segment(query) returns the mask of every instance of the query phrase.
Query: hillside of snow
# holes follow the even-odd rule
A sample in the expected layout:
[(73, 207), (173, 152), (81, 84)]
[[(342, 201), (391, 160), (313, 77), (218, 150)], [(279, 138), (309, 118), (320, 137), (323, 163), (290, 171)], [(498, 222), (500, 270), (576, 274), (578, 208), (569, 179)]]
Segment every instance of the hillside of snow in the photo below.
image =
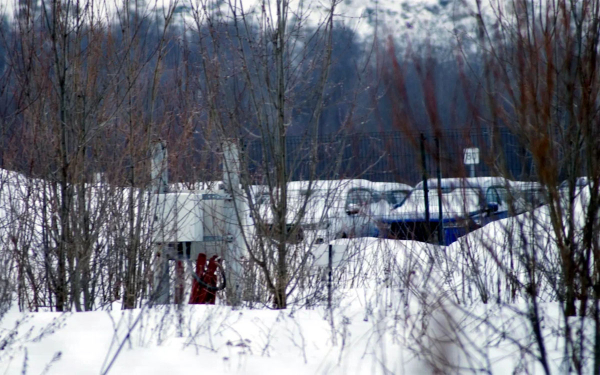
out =
[[(371, 43), (375, 37), (385, 41), (389, 36), (402, 47), (446, 47), (457, 40), (465, 41), (474, 38), (476, 25), (475, 13), (477, 9), (473, 0), (344, 0), (337, 4), (334, 18), (338, 26), (346, 27), (354, 31), (364, 43)], [(226, 21), (231, 20), (233, 8), (239, 18), (244, 13), (252, 19), (257, 20), (263, 7), (262, 0), (240, 0), (205, 2), (197, 0), (152, 0), (138, 5), (138, 10), (144, 16), (160, 19), (169, 7), (175, 7), (174, 24), (181, 27), (185, 24), (195, 27), (194, 14), (201, 9), (211, 9), (211, 16)], [(324, 22), (330, 2), (315, 0), (293, 0), (289, 2), (290, 14), (288, 24), (293, 25), (295, 21), (302, 20), (302, 25), (317, 27)], [(114, 18), (118, 14), (117, 9), (122, 9), (122, 1), (98, 2), (94, 11), (104, 18)], [(9, 0), (0, 4), (0, 15), (5, 15), (11, 18), (17, 8), (15, 0)], [(499, 5), (485, 1), (481, 3), (485, 14), (493, 15), (493, 8)], [(272, 15), (276, 14), (274, 2), (269, 2)], [(206, 21), (205, 17), (200, 12), (202, 20)]]
[(356, 0), (344, 0), (339, 7), (339, 13), (343, 15), (338, 20), (356, 29), (363, 38), (368, 39), (376, 34), (381, 38), (390, 37), (401, 45), (405, 43), (415, 46), (429, 46), (440, 47), (472, 33), (475, 25), (473, 14), (473, 9), (466, 1), (448, 0), (378, 0), (367, 2)]

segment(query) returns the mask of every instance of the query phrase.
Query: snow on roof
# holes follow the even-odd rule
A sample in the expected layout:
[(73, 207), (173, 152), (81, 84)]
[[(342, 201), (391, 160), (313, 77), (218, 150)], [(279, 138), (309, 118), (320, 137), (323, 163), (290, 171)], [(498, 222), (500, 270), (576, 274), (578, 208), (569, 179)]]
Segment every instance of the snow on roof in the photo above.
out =
[[(442, 203), (442, 211), (445, 218), (456, 217), (466, 217), (481, 210), (481, 195), (476, 188), (465, 188), (463, 189), (455, 189), (449, 192), (444, 192), (441, 197)], [(387, 220), (422, 220), (425, 216), (425, 196), (423, 191), (416, 189), (407, 197), (402, 206), (393, 209), (390, 214)], [(439, 202), (436, 190), (430, 190), (428, 194), (429, 199), (428, 204), (430, 213), (437, 213), (439, 210)]]
[[(587, 176), (582, 176), (584, 177), (577, 177), (575, 181), (575, 186), (578, 187), (583, 187), (589, 184), (589, 180)], [(560, 184), (559, 188), (563, 188), (564, 189), (569, 187), (569, 182), (567, 179)]]
[(363, 187), (370, 188), (374, 184), (370, 181), (362, 179), (342, 179), (338, 180), (323, 180), (301, 181), (294, 181), (288, 183), (288, 190), (309, 190), (307, 189), (316, 190), (340, 190), (338, 189), (346, 190), (352, 188)]
[[(493, 186), (507, 186), (511, 182), (503, 177), (470, 177), (468, 178), (445, 178), (441, 179), (441, 187), (450, 189), (460, 187), (464, 187), (484, 189)], [(427, 180), (428, 188), (437, 188), (438, 184), (436, 178), (431, 178)], [(423, 189), (423, 182), (421, 181), (415, 186), (415, 190), (419, 189)]]
[(390, 191), (403, 190), (410, 191), (414, 188), (413, 187), (407, 184), (394, 182), (372, 182), (372, 188), (380, 192)]
[(541, 183), (537, 182), (529, 181), (509, 181), (509, 184), (511, 188), (521, 190), (533, 190), (544, 189), (544, 187)]
[[(370, 42), (375, 35), (394, 35), (400, 45), (426, 44), (432, 47), (445, 47), (452, 43), (459, 34), (465, 42), (476, 36), (477, 27), (476, 18), (472, 16), (477, 9), (477, 3), (473, 0), (459, 2), (442, 0), (380, 0), (376, 1), (346, 0), (337, 3), (334, 20), (337, 27), (344, 27), (355, 32), (359, 40)], [(144, 17), (152, 17), (163, 12), (171, 6), (175, 6), (175, 16), (172, 21), (174, 26), (184, 28), (194, 24), (193, 13), (202, 9), (200, 3), (196, 1), (178, 3), (174, 0), (156, 0), (143, 3), (135, 9)], [(276, 15), (275, 2), (263, 2), (256, 0), (245, 0), (230, 2), (216, 2), (213, 15), (218, 14), (225, 20), (231, 20), (233, 10), (239, 18), (243, 13), (253, 22), (260, 23), (258, 19), (265, 7), (271, 7), (272, 14)], [(327, 20), (328, 5), (316, 0), (290, 0), (289, 5), (290, 15), (296, 15), (306, 28), (316, 29)], [(117, 22), (119, 11), (123, 7), (120, 1), (100, 1), (92, 0), (95, 20), (102, 20), (106, 22)], [(0, 16), (5, 15), (9, 18), (14, 18), (18, 2), (11, 0), (0, 2)], [(494, 7), (485, 1), (479, 4), (485, 16), (494, 17)]]

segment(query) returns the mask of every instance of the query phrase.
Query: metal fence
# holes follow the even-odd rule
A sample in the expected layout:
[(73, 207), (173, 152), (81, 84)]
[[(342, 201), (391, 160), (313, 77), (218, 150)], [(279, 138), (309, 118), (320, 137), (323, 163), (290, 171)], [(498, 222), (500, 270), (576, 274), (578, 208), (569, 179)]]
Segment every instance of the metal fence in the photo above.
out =
[[(306, 137), (286, 137), (287, 169), (290, 180), (357, 178), (364, 178), (372, 181), (401, 182), (413, 185), (422, 180), (424, 170), (428, 176), (435, 177), (439, 167), (443, 177), (458, 177), (469, 176), (470, 172), (463, 162), (464, 149), (475, 147), (479, 149), (480, 163), (474, 166), (475, 176), (507, 175), (515, 179), (528, 180), (533, 175), (531, 158), (516, 136), (506, 130), (500, 130), (493, 133), (486, 131), (447, 130), (434, 134), (429, 132), (419, 133), (387, 132), (326, 135), (318, 138)], [(247, 168), (252, 176), (258, 181), (268, 173), (275, 163), (272, 156), (273, 146), (264, 144), (255, 140), (245, 140)]]

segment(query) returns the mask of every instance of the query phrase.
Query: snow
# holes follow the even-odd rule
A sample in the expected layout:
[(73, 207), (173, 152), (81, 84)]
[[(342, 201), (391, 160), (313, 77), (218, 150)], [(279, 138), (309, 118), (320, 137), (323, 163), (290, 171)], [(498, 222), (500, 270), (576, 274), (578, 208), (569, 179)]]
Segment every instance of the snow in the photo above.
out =
[(371, 185), (374, 190), (381, 192), (400, 190), (409, 191), (413, 189), (413, 187), (407, 184), (400, 183), (394, 182), (373, 182)]
[[(28, 343), (28, 373), (41, 373), (57, 352), (61, 352), (61, 357), (50, 369), (49, 374), (97, 374), (106, 369), (120, 342), (128, 332), (127, 326), (140, 316), (140, 321), (111, 369), (113, 374), (181, 374), (197, 372), (260, 374), (269, 373), (301, 374), (313, 373), (369, 373), (381, 365), (376, 363), (376, 355), (368, 353), (361, 339), (372, 334), (372, 324), (356, 317), (345, 324), (353, 326), (351, 337), (356, 335), (357, 341), (348, 337), (345, 352), (331, 345), (329, 323), (322, 317), (322, 311), (303, 311), (291, 316), (289, 312), (265, 311), (235, 311), (221, 306), (186, 306), (179, 312), (162, 308), (145, 311), (117, 312), (97, 312), (64, 316), (56, 314), (39, 314), (28, 323), (38, 327), (51, 323), (53, 318), (63, 326), (42, 340)], [(6, 374), (20, 373), (24, 352), (16, 355)], [(398, 369), (402, 364), (395, 360), (390, 360), (389, 368)], [(179, 313), (185, 321), (182, 325), (176, 321)], [(186, 331), (179, 338), (177, 331), (181, 328)], [(9, 365), (11, 361), (2, 361), (0, 365)]]
[[(335, 240), (334, 309), (328, 310), (322, 300), (310, 307), (294, 307), (276, 312), (266, 307), (233, 309), (227, 306), (163, 306), (121, 311), (118, 304), (112, 304), (112, 310), (80, 313), (20, 312), (14, 307), (0, 319), (0, 374), (97, 374), (109, 370), (114, 374), (187, 374), (197, 372), (259, 374), (408, 374), (433, 372), (427, 361), (429, 353), (448, 356), (450, 361), (480, 368), (489, 365), (494, 373), (513, 372), (517, 369), (541, 372), (532, 355), (523, 353), (523, 347), (535, 348), (525, 313), (529, 308), (522, 288), (512, 293), (508, 290), (509, 273), (521, 286), (527, 283), (528, 277), (519, 260), (506, 249), (528, 250), (551, 267), (560, 264), (548, 206), (515, 217), (494, 222), (445, 247), (417, 242), (364, 238)], [(407, 48), (422, 45), (441, 47), (451, 45), (455, 40), (472, 38), (475, 25), (473, 1), (417, 0), (343, 0), (336, 11), (340, 25), (356, 30), (362, 41), (369, 41), (376, 35), (390, 35)], [(42, 182), (12, 172), (0, 171), (0, 244), (8, 241), (11, 220), (33, 208), (24, 206), (29, 187)], [(563, 348), (560, 336), (563, 322), (552, 282), (542, 277), (537, 280), (546, 335), (553, 372), (561, 372)], [(347, 189), (361, 187), (390, 189), (364, 180), (322, 181), (310, 186), (320, 198), (308, 207), (307, 222), (321, 222), (328, 213), (328, 203), (335, 202), (335, 208), (343, 210)], [(458, 188), (443, 194), (443, 214), (466, 214), (480, 209), (480, 194), (463, 185), (462, 181), (445, 181), (443, 187)], [(316, 27), (325, 17), (324, 1), (292, 1), (294, 13), (307, 15), (306, 25)], [(580, 236), (590, 189), (578, 179), (575, 213), (576, 236)], [(405, 204), (394, 211), (395, 215), (406, 217), (421, 215), (423, 194), (419, 185)], [(292, 216), (303, 202), (301, 191), (309, 189), (307, 182), (290, 183)], [(429, 340), (432, 336), (448, 334), (462, 342), (465, 353), (452, 346), (438, 347)], [(503, 179), (485, 178), (467, 182), (467, 186), (517, 186)], [(431, 214), (438, 213), (437, 180), (429, 180)], [(28, 223), (32, 228), (32, 244), (41, 242), (40, 217), (35, 217)], [(16, 1), (0, 2), (0, 15), (11, 13)], [(259, 1), (243, 1), (247, 14), (260, 7)], [(324, 265), (325, 244), (314, 251), (319, 264)], [(122, 188), (122, 201), (139, 192)], [(108, 1), (101, 10), (112, 13), (117, 3)], [(372, 211), (377, 216), (389, 208), (383, 203)], [(171, 1), (149, 2), (149, 8), (171, 4)], [(41, 199), (37, 196), (32, 203), (34, 210), (41, 211)], [(195, 184), (194, 189), (212, 189), (216, 184)], [(190, 22), (184, 11), (176, 22)], [(229, 11), (222, 1), (221, 10), (227, 19)], [(525, 183), (526, 188), (539, 189), (535, 183)], [(484, 2), (484, 13), (490, 11), (490, 3)], [(90, 186), (94, 204), (96, 191)], [(452, 317), (452, 321), (445, 321), (445, 313)], [(197, 3), (184, 1), (182, 5)]]
[[(388, 215), (393, 206), (385, 199), (383, 192), (409, 191), (412, 187), (401, 183), (377, 182), (361, 179), (346, 179), (341, 180), (295, 181), (287, 183), (288, 192), (287, 213), (286, 220), (288, 224), (300, 223), (308, 237), (328, 240), (345, 234), (349, 236), (378, 236), (377, 220)], [(263, 199), (258, 211), (263, 221), (269, 223), (273, 220), (272, 208), (270, 202), (270, 195), (267, 189), (263, 195)], [(352, 197), (351, 190), (369, 189), (368, 197), (358, 193), (356, 197)], [(347, 210), (351, 205), (355, 206), (357, 212), (353, 214), (348, 214)]]
[[(443, 216), (447, 219), (452, 218), (464, 218), (481, 211), (482, 207), (482, 200), (488, 187), (497, 186), (501, 187), (505, 186), (509, 183), (506, 179), (499, 177), (480, 177), (476, 178), (447, 178), (441, 179), (440, 189), (442, 193), (441, 199)], [(425, 194), (423, 188), (423, 182), (419, 182), (415, 187), (402, 205), (393, 209), (385, 219), (386, 221), (407, 220), (424, 220), (425, 216)], [(437, 179), (427, 179), (428, 191), (428, 199), (429, 211), (434, 219), (436, 218), (439, 210), (438, 183)]]
[[(527, 214), (493, 223), (471, 234), (447, 248), (419, 242), (367, 238), (335, 240), (332, 244), (346, 248), (334, 277), (334, 308), (330, 313), (322, 303), (312, 308), (291, 308), (281, 311), (242, 308), (236, 310), (226, 306), (162, 306), (121, 312), (117, 303), (113, 310), (79, 313), (21, 313), (13, 309), (0, 322), (0, 341), (12, 338), (0, 353), (0, 373), (7, 374), (36, 373), (59, 374), (96, 374), (105, 372), (114, 357), (111, 374), (187, 374), (191, 372), (234, 374), (411, 374), (432, 372), (426, 352), (430, 351), (447, 356), (455, 363), (482, 368), (489, 364), (493, 373), (511, 372), (516, 368), (526, 368), (533, 372), (542, 370), (532, 357), (524, 355), (515, 342), (526, 347), (531, 345), (531, 330), (523, 313), (529, 308), (520, 298), (503, 305), (493, 304), (483, 305), (475, 289), (477, 282), (464, 267), (464, 244), (471, 242), (487, 287), (493, 291), (499, 269), (482, 246), (490, 246), (490, 238), (495, 239), (499, 250), (506, 244), (506, 227), (526, 222)], [(552, 344), (548, 349), (554, 371), (559, 371), (563, 349), (557, 336), (562, 324), (558, 302), (542, 304), (544, 333)], [(461, 350), (451, 345), (438, 347), (426, 337), (450, 335), (465, 345)], [(546, 211), (542, 208), (531, 214), (543, 222)], [(453, 303), (454, 296), (460, 296), (460, 305)], [(22, 322), (15, 330), (16, 321)]]
[[(106, 371), (114, 356), (110, 374), (187, 374), (191, 372), (234, 374), (402, 374), (432, 373), (424, 355), (425, 349), (436, 350), (419, 332), (423, 328), (424, 310), (419, 299), (411, 297), (406, 288), (392, 283), (403, 279), (390, 277), (395, 271), (400, 275), (412, 275), (421, 283), (431, 283), (435, 276), (427, 276), (427, 259), (431, 252), (440, 251), (439, 247), (417, 242), (370, 239), (337, 240), (347, 246), (364, 249), (346, 262), (346, 274), (360, 274), (354, 287), (337, 284), (334, 293), (335, 308), (330, 313), (324, 306), (278, 311), (266, 309), (233, 309), (226, 306), (165, 306), (127, 311), (101, 311), (81, 313), (35, 313), (25, 314), (12, 310), (0, 323), (0, 337), (5, 337), (19, 319), (23, 320), (10, 344), (0, 354), (0, 372), (4, 374), (20, 374), (25, 366), (28, 373), (41, 373), (48, 367), (47, 374), (97, 374)], [(456, 319), (451, 323), (434, 314), (426, 331), (433, 335), (442, 335), (448, 324), (459, 324), (464, 332), (471, 364), (485, 365), (486, 355), (491, 359), (494, 372), (516, 368), (521, 358), (511, 340), (501, 338), (506, 330), (524, 344), (530, 340), (528, 324), (519, 312), (527, 307), (515, 305), (514, 309), (476, 304), (461, 310), (448, 305), (448, 313)], [(548, 335), (560, 327), (557, 304), (547, 304), (543, 309)], [(502, 323), (503, 332), (488, 331), (481, 323), (483, 318)], [(439, 349), (450, 355), (452, 361), (459, 363), (466, 359), (457, 349), (450, 347)], [(560, 358), (561, 347), (550, 347), (552, 358)], [(430, 290), (429, 299), (433, 300), (443, 294)], [(528, 368), (537, 367), (532, 359), (526, 362)]]
[[(301, 210), (305, 211), (302, 217), (302, 223), (319, 223), (330, 218), (338, 218), (347, 215), (345, 211), (347, 195), (350, 190), (363, 188), (378, 191), (383, 188), (377, 183), (361, 179), (349, 179), (347, 180), (294, 181), (288, 183), (288, 211), (286, 219), (288, 223), (292, 224), (298, 221)], [(267, 222), (271, 220), (272, 215), (269, 202), (263, 202), (261, 209), (262, 218)]]
[[(456, 189), (442, 194), (442, 210), (444, 218), (462, 218), (470, 216), (470, 214), (478, 212), (482, 209), (480, 202), (481, 192), (476, 189)], [(424, 220), (425, 216), (424, 207), (425, 193), (415, 189), (407, 198), (403, 205), (391, 211), (386, 220)], [(437, 219), (439, 208), (438, 194), (436, 190), (430, 190), (428, 193), (428, 199), (429, 211), (434, 219)]]
[[(511, 181), (501, 177), (470, 177), (468, 178), (445, 178), (441, 179), (441, 187), (443, 190), (448, 189), (448, 190), (458, 188), (476, 188), (484, 190), (489, 187), (494, 186), (507, 186)], [(436, 189), (438, 185), (438, 182), (436, 178), (432, 178), (427, 180), (428, 189)], [(423, 182), (419, 182), (415, 187), (415, 190), (423, 190)]]
[[(322, 302), (313, 308), (291, 308), (282, 311), (242, 308), (236, 310), (226, 306), (164, 306), (124, 311), (115, 310), (80, 313), (21, 313), (13, 309), (0, 321), (0, 341), (12, 338), (0, 353), (0, 373), (7, 374), (36, 373), (59, 374), (97, 374), (107, 370), (112, 360), (111, 374), (187, 374), (191, 372), (234, 374), (402, 374), (432, 373), (427, 353), (446, 355), (453, 363), (480, 368), (490, 365), (493, 373), (511, 372), (516, 368), (526, 368), (533, 372), (542, 370), (531, 356), (523, 355), (516, 343), (524, 347), (531, 346), (531, 331), (524, 313), (529, 307), (519, 299), (505, 305), (483, 304), (474, 290), (478, 281), (470, 279), (468, 270), (460, 269), (464, 254), (460, 248), (467, 242), (485, 241), (488, 234), (502, 245), (506, 226), (523, 223), (527, 215), (494, 223), (470, 234), (447, 248), (419, 242), (367, 238), (335, 240), (333, 244), (347, 248), (334, 277), (334, 308), (330, 313)], [(542, 305), (544, 333), (552, 344), (548, 348), (554, 372), (562, 365), (562, 347), (557, 336), (562, 324), (558, 303), (550, 302)], [(491, 290), (498, 272), (485, 249), (474, 245), (475, 254)], [(429, 338), (447, 336), (461, 341), (464, 347), (460, 350), (452, 345), (438, 347)], [(534, 213), (542, 222), (545, 212), (542, 208)], [(452, 301), (457, 294), (461, 299), (459, 306)], [(468, 278), (460, 285), (461, 273)], [(14, 330), (17, 321), (23, 322)]]
[[(407, 48), (411, 45), (415, 51), (421, 46), (436, 47), (446, 47), (458, 40), (474, 40), (476, 23), (473, 13), (476, 9), (476, 1), (438, 0), (345, 0), (338, 3), (335, 13), (336, 26), (352, 29), (361, 41), (371, 43), (376, 36), (384, 40), (390, 35), (402, 46)], [(177, 7), (174, 23), (179, 27), (195, 25), (193, 14), (194, 10), (203, 9), (203, 3), (198, 0), (151, 0), (139, 8), (146, 17), (162, 19), (164, 10), (171, 6)], [(289, 4), (289, 8), (294, 17), (288, 17), (292, 20), (302, 19), (303, 26), (317, 28), (326, 20), (329, 3), (318, 0), (292, 0)], [(216, 9), (226, 20), (231, 18), (231, 7), (235, 8), (238, 16), (243, 12), (251, 18), (255, 19), (263, 8), (263, 2), (256, 0), (233, 0), (230, 7), (229, 2), (217, 2), (212, 5), (216, 14)], [(117, 17), (117, 10), (123, 5), (118, 1), (104, 1), (94, 0), (96, 19), (106, 22)], [(15, 0), (0, 2), (0, 15), (6, 14), (11, 18), (17, 8)], [(492, 2), (483, 1), (482, 6), (485, 14), (492, 14)], [(275, 1), (265, 3), (271, 7), (271, 14), (276, 15)]]
[[(548, 206), (543, 206), (524, 214), (494, 222), (464, 237), (447, 247), (411, 241), (401, 241), (372, 238), (340, 239), (331, 242), (336, 248), (332, 311), (326, 308), (326, 283), (321, 283), (321, 298), (308, 306), (296, 305), (279, 312), (266, 307), (233, 309), (227, 306), (161, 306), (121, 311), (118, 303), (105, 307), (113, 310), (80, 313), (20, 312), (14, 307), (0, 319), (0, 374), (96, 374), (105, 372), (114, 358), (110, 374), (187, 374), (191, 372), (207, 372), (231, 374), (401, 374), (432, 373), (431, 356), (445, 356), (452, 363), (479, 368), (489, 367), (493, 373), (513, 372), (516, 368), (533, 373), (542, 371), (534, 356), (536, 350), (527, 316), (529, 308), (524, 287), (512, 293), (507, 290), (509, 272), (522, 286), (528, 282), (527, 275), (520, 261), (506, 250), (533, 252), (549, 266), (559, 266), (558, 257)], [(544, 334), (553, 372), (562, 373), (564, 341), (561, 337), (564, 321), (551, 281), (541, 277), (538, 286)], [(17, 197), (26, 192), (27, 186), (41, 182), (12, 172), (0, 171), (0, 223), (4, 222), (6, 212), (19, 213)], [(591, 188), (585, 185), (577, 194), (574, 207), (576, 236), (580, 236)], [(448, 336), (463, 346), (435, 343), (431, 338)], [(315, 278), (326, 271), (322, 266), (313, 270)], [(324, 250), (322, 245), (316, 257), (322, 258)], [(131, 190), (123, 189), (123, 195), (131, 194)], [(594, 327), (590, 324), (582, 325), (586, 330)]]
[[(544, 190), (543, 186), (537, 182), (519, 181), (513, 181), (498, 177), (477, 177), (475, 178), (447, 178), (441, 179), (441, 189), (442, 212), (445, 219), (464, 218), (480, 212), (486, 208), (487, 203), (497, 203), (499, 212), (513, 211), (517, 213), (522, 213), (528, 209), (537, 207), (542, 199), (540, 192)], [(388, 222), (400, 220), (425, 220), (425, 197), (422, 181), (415, 186), (402, 205), (393, 209), (385, 219)], [(437, 220), (437, 215), (439, 210), (438, 187), (438, 179), (428, 179), (428, 199), (429, 211), (433, 221)], [(494, 200), (486, 201), (488, 192), (491, 187), (498, 188), (500, 202)]]

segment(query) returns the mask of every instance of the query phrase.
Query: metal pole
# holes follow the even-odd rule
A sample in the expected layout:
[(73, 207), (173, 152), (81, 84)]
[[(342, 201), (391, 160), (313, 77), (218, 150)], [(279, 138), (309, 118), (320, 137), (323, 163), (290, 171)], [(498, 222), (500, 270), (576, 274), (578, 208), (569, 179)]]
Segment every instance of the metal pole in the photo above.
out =
[(176, 272), (176, 277), (174, 295), (174, 304), (179, 305), (183, 304), (183, 300), (185, 289), (184, 281), (185, 279), (185, 266), (182, 260), (176, 260), (175, 270)]
[(168, 172), (167, 149), (166, 142), (160, 140), (155, 142), (152, 148), (151, 165), (151, 184), (153, 193), (157, 194), (166, 193), (168, 192)]
[(242, 267), (240, 261), (246, 254), (243, 229), (242, 228), (245, 224), (245, 216), (247, 212), (244, 199), (240, 185), (240, 177), (241, 171), (239, 149), (235, 140), (230, 140), (223, 143), (223, 179), (227, 193), (231, 195), (231, 200), (224, 201), (224, 213), (226, 225), (226, 234), (230, 236), (231, 240), (227, 245), (227, 252), (224, 257), (228, 267), (227, 281), (229, 281), (228, 286), (228, 298), (229, 302), (232, 306), (236, 306), (241, 303), (242, 295)]
[[(169, 263), (166, 244), (161, 243), (153, 243), (154, 259), (154, 280), (152, 298), (155, 304), (168, 304), (170, 299)], [(153, 194), (159, 194), (152, 199), (157, 203), (155, 210), (160, 209), (161, 195), (168, 192), (168, 173), (167, 150), (166, 142), (158, 140), (152, 147), (151, 164), (151, 188)], [(165, 230), (164, 225), (161, 221), (159, 228), (153, 228), (158, 234), (158, 238), (164, 239)], [(154, 216), (162, 216), (163, 212), (155, 211)]]
[(428, 238), (430, 233), (430, 221), (429, 200), (428, 195), (427, 172), (426, 162), (425, 145), (425, 137), (423, 133), (421, 133), (420, 144), (421, 148), (421, 152), (423, 180), (423, 187), (425, 202), (425, 211), (426, 229), (428, 233)]
[(445, 241), (444, 236), (443, 215), (442, 200), (441, 177), (441, 151), (439, 139), (436, 136), (435, 141), (438, 159), (437, 168), (437, 174), (438, 206), (438, 216), (439, 214), (438, 221), (438, 241), (440, 245), (443, 245)]
[(329, 270), (328, 277), (328, 309), (331, 310), (332, 306), (332, 248), (333, 244), (329, 244), (328, 249), (328, 272)]
[(151, 300), (156, 304), (169, 304), (170, 298), (170, 282), (169, 277), (168, 256), (166, 253), (166, 246), (163, 244), (154, 244), (154, 251), (155, 255), (154, 260), (154, 265), (155, 269), (154, 274), (154, 282), (152, 296)]

